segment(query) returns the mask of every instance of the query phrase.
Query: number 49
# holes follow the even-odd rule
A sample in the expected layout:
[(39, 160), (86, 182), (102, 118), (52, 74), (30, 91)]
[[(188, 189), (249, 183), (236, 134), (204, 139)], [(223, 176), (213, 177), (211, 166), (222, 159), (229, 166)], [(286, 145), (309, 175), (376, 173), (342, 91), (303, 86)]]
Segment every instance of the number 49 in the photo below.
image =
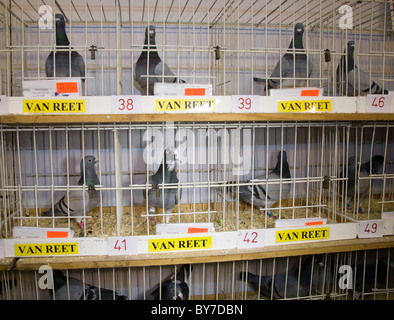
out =
[(376, 224), (378, 223), (372, 223), (371, 228), (370, 225), (371, 224), (367, 223), (365, 228), (364, 232), (368, 233), (372, 233), (373, 234), (377, 232), (378, 225)]

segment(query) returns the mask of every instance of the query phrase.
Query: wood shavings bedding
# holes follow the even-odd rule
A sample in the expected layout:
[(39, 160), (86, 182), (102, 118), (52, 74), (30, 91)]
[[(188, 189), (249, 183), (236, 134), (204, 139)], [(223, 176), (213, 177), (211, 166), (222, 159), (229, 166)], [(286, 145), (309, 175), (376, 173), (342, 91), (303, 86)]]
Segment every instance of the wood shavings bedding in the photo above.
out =
[[(311, 217), (327, 218), (327, 223), (351, 221), (343, 217), (361, 220), (381, 218), (382, 205), (380, 199), (371, 199), (368, 212), (368, 202), (366, 198), (362, 208), (364, 213), (353, 213), (353, 203), (345, 210), (338, 211), (342, 216), (333, 214), (329, 207), (325, 208), (318, 207), (306, 208), (304, 202), (297, 202), (293, 209), (290, 204), (291, 201), (283, 200), (280, 209), (277, 203), (271, 210), (261, 211), (256, 207), (253, 208), (253, 215), (250, 205), (240, 202), (238, 208), (234, 208), (234, 203), (225, 205), (221, 203), (214, 203), (209, 206), (205, 204), (198, 204), (197, 212), (193, 214), (194, 204), (182, 205), (180, 209), (176, 206), (173, 211), (176, 215), (171, 217), (170, 223), (214, 222), (215, 232), (228, 231), (234, 231), (239, 229), (264, 228), (271, 228), (275, 226), (275, 219), (269, 216), (270, 211), (275, 216), (281, 219), (287, 219)], [(145, 216), (146, 208), (141, 206), (133, 207), (133, 214), (131, 214), (131, 206), (123, 208), (123, 212), (120, 235), (125, 236), (155, 234), (156, 226)], [(105, 236), (117, 236), (116, 207), (106, 207), (101, 210), (97, 208), (88, 214), (87, 223), (90, 227), (87, 231), (86, 236), (96, 237)], [(74, 232), (74, 237), (83, 237), (84, 233), (74, 219), (60, 218), (55, 219), (38, 217), (31, 214), (23, 217), (14, 219), (14, 225), (45, 227), (60, 227), (65, 228), (70, 227)], [(163, 213), (160, 209), (155, 216), (156, 223), (163, 223), (163, 216), (156, 215)], [(394, 203), (385, 205), (385, 211), (394, 210)], [(239, 211), (238, 218), (235, 212)], [(177, 216), (179, 210), (182, 214)]]

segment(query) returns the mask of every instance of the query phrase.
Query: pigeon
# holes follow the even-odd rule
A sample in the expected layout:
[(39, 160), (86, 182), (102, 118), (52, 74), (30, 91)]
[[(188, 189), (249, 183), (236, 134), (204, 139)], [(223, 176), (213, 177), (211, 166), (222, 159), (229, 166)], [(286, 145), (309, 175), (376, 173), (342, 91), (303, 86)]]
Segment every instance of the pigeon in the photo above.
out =
[[(389, 269), (389, 276), (390, 274), (390, 269), (394, 268), (394, 261), (390, 258), (390, 263), (388, 267), (388, 257), (383, 257), (378, 262), (377, 271), (375, 265), (365, 265), (365, 271), (363, 263), (356, 265), (356, 268), (352, 266), (354, 273), (355, 271), (353, 284), (355, 285), (354, 290), (357, 292), (371, 292), (375, 289), (381, 289), (386, 288), (387, 272)], [(376, 286), (375, 283), (375, 271), (376, 273)]]
[[(178, 192), (177, 188), (173, 188), (164, 190), (159, 188), (158, 185), (169, 184), (175, 184), (179, 182), (177, 177), (176, 166), (178, 159), (176, 150), (172, 147), (165, 150), (162, 164), (159, 167), (155, 174), (154, 174), (149, 177), (149, 181), (152, 185), (152, 189), (148, 190), (148, 195), (146, 195), (146, 190), (143, 190), (143, 197), (148, 200), (148, 204), (150, 208), (149, 214), (153, 215), (156, 209), (163, 208), (166, 214), (170, 214), (178, 203)], [(170, 219), (170, 215), (166, 215), (166, 223), (168, 223)], [(152, 216), (150, 221), (155, 222), (155, 220)], [(179, 198), (182, 193), (180, 189)]]
[(307, 85), (307, 79), (311, 76), (313, 69), (313, 65), (311, 57), (306, 54), (303, 44), (304, 25), (301, 23), (296, 23), (294, 30), (294, 36), (289, 46), (289, 50), (282, 57), (274, 69), (269, 79), (265, 79), (254, 77), (254, 81), (265, 85), (265, 91), (271, 89), (284, 88), (303, 87)]
[[(280, 200), (280, 189), (282, 198), (286, 198), (290, 191), (290, 183), (281, 184), (280, 182), (266, 186), (265, 182), (253, 185), (243, 185), (239, 186), (239, 191), (237, 186), (230, 186), (236, 182), (230, 182), (229, 190), (233, 192), (239, 192), (239, 199), (252, 205), (252, 197), (253, 199), (253, 204), (261, 209), (265, 207), (271, 207), (275, 203)], [(271, 180), (287, 179), (291, 178), (289, 166), (287, 160), (287, 154), (285, 150), (278, 153), (277, 163), (275, 167), (268, 175), (268, 181)], [(256, 180), (266, 180), (266, 175), (253, 179)], [(241, 183), (252, 183), (252, 179)], [(266, 190), (268, 190), (268, 195), (266, 191)]]
[[(271, 293), (273, 298), (274, 299), (292, 298), (307, 296), (315, 293), (313, 286), (319, 285), (319, 272), (322, 267), (322, 262), (316, 257), (309, 256), (301, 266), (301, 271), (297, 268), (296, 270), (292, 270), (272, 276), (259, 276), (249, 272), (240, 272), (240, 281), (248, 281), (254, 290), (259, 291), (264, 297), (271, 298)], [(312, 261), (313, 263), (313, 271), (312, 268)], [(312, 287), (311, 284), (311, 278), (312, 279)], [(286, 288), (286, 294), (284, 293)]]
[[(365, 196), (369, 190), (369, 179), (361, 179), (357, 179), (359, 173), (359, 177), (367, 177), (371, 174), (377, 174), (381, 167), (384, 161), (384, 157), (380, 155), (376, 155), (372, 157), (372, 165), (370, 161), (363, 163), (360, 168), (356, 167), (356, 161), (355, 157), (350, 157), (348, 161), (347, 172), (348, 183), (347, 186), (347, 206), (350, 207), (350, 201), (355, 194), (356, 182), (358, 180), (358, 187), (359, 201), (360, 205), (359, 212), (363, 212), (361, 206), (363, 202)], [(344, 173), (340, 172), (340, 178), (344, 177)]]
[(371, 79), (369, 74), (366, 73), (362, 70), (355, 64), (354, 57), (354, 53), (355, 45), (354, 41), (349, 41), (342, 57), (336, 71), (336, 83), (337, 91), (339, 95), (348, 96), (365, 96), (369, 94), (388, 94), (388, 91), (380, 87), (376, 82)]
[[(95, 189), (95, 186), (100, 184), (98, 177), (95, 171), (94, 166), (97, 162), (94, 156), (89, 155), (84, 157), (80, 162), (81, 174), (78, 184), (81, 186), (85, 184), (87, 186), (88, 190), (84, 192), (80, 190), (72, 190), (61, 198), (54, 206), (42, 213), (43, 216), (61, 216), (65, 217), (72, 216), (82, 216), (76, 218), (77, 221), (82, 230), (85, 228), (84, 222), (82, 217), (99, 205), (100, 194), (99, 191)], [(85, 172), (85, 175), (82, 173)]]
[[(161, 286), (154, 290), (150, 295), (148, 299), (153, 300), (188, 300), (189, 296), (189, 287), (186, 282), (193, 268), (191, 265), (183, 265), (181, 269), (176, 275), (171, 277), (163, 283), (162, 282)], [(161, 299), (160, 298), (160, 289), (161, 291)]]
[(177, 82), (185, 83), (185, 81), (178, 79), (170, 69), (161, 59), (157, 51), (155, 38), (156, 34), (155, 27), (151, 25), (145, 29), (145, 40), (143, 50), (140, 56), (134, 66), (134, 83), (138, 90), (144, 95), (148, 93), (153, 96), (154, 92), (154, 83), (158, 82), (171, 83), (179, 83)]
[[(68, 39), (67, 35), (65, 31), (65, 20), (62, 14), (56, 14), (55, 18), (56, 24), (56, 52), (52, 51), (47, 58), (45, 63), (46, 75), (48, 77), (70, 77), (70, 43)], [(85, 64), (83, 58), (79, 53), (75, 51), (71, 51), (71, 77), (78, 77), (82, 78), (82, 82), (84, 82), (85, 72)]]
[(127, 296), (120, 295), (115, 291), (103, 288), (99, 288), (87, 283), (83, 284), (83, 282), (77, 279), (70, 277), (67, 278), (60, 270), (53, 270), (53, 286), (55, 291), (53, 296), (52, 292), (53, 299), (58, 300), (127, 300)]

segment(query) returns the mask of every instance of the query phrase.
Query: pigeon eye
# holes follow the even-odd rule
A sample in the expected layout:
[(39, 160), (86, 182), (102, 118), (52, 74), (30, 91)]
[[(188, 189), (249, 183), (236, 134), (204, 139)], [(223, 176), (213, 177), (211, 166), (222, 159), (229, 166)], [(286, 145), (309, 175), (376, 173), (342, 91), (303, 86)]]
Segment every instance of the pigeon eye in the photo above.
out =
[(88, 162), (91, 163), (92, 161), (92, 159), (89, 159)]

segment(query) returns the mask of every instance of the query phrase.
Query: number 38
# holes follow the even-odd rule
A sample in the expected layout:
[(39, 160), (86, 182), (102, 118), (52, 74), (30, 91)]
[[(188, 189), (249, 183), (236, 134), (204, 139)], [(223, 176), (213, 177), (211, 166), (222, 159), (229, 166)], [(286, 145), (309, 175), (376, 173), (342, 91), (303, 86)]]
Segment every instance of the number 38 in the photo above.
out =
[(123, 111), (124, 110), (126, 109), (130, 111), (133, 110), (134, 106), (133, 103), (133, 99), (130, 98), (126, 100), (124, 99), (120, 99), (117, 101), (121, 104), (121, 108), (119, 105), (119, 110)]

